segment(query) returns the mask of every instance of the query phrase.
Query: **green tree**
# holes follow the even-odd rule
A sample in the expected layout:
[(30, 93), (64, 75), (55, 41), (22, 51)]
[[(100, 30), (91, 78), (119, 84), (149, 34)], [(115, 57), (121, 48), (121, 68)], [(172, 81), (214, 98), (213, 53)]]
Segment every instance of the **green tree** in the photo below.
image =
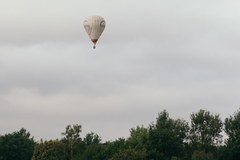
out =
[[(221, 135), (223, 124), (220, 118), (219, 114), (215, 114), (208, 112), (210, 111), (202, 110), (202, 109), (197, 112), (190, 115), (191, 122), (190, 135), (189, 134), (190, 139), (190, 143), (193, 155), (195, 151), (195, 153), (203, 157), (208, 156), (215, 155), (213, 156), (217, 157), (217, 148), (222, 141), (222, 135)], [(198, 157), (200, 156), (196, 156), (194, 157)]]
[(186, 121), (178, 119), (176, 120), (170, 118), (168, 112), (165, 110), (158, 114), (156, 124), (151, 124), (149, 128), (149, 143), (148, 150), (149, 158), (152, 159), (164, 159), (169, 160), (173, 157), (181, 157), (184, 155), (183, 152), (185, 145), (185, 139), (186, 139), (189, 127)]
[(0, 160), (15, 160), (19, 159), (24, 160), (30, 160), (33, 154), (35, 143), (33, 139), (33, 137), (31, 137), (29, 132), (25, 131), (27, 130), (23, 128), (19, 130), (19, 131), (4, 135), (5, 136), (0, 136)]
[(103, 154), (105, 158), (103, 159), (111, 159), (109, 158), (113, 157), (114, 154), (121, 152), (121, 151), (126, 149), (126, 140), (123, 138), (120, 138), (116, 139), (117, 140), (111, 142), (109, 141), (104, 143), (103, 146)]
[(104, 153), (104, 149), (102, 144), (91, 144), (87, 146), (83, 152), (84, 153), (79, 154), (75, 156), (74, 155), (74, 160), (102, 160), (107, 158), (105, 158), (106, 156)]
[(92, 132), (87, 134), (86, 135), (83, 140), (84, 148), (83, 153), (79, 152), (78, 155), (74, 156), (74, 159), (79, 160), (100, 160), (104, 159), (103, 154), (103, 147), (101, 143), (100, 145), (101, 139), (97, 134), (96, 134)]
[(65, 144), (58, 140), (51, 140), (49, 141), (40, 142), (40, 143), (36, 145), (33, 156), (32, 160), (66, 160), (69, 155), (68, 156), (65, 150)]
[(76, 124), (74, 125), (67, 125), (66, 129), (64, 130), (66, 131), (61, 134), (64, 135), (63, 142), (66, 142), (69, 147), (68, 147), (70, 151), (70, 160), (72, 160), (72, 158), (74, 154), (74, 149), (77, 145), (77, 144), (81, 143), (81, 141), (80, 132), (82, 131), (81, 128), (82, 128), (81, 125)]
[(221, 136), (222, 128), (223, 124), (220, 118), (219, 114), (212, 114), (208, 111), (204, 110), (201, 110), (196, 113), (192, 113), (190, 117), (191, 119), (190, 139), (192, 148), (194, 150), (205, 151), (202, 153), (210, 153), (208, 152), (214, 153), (216, 149), (216, 146), (222, 142), (222, 134)]
[(240, 154), (240, 111), (237, 111), (233, 116), (229, 116), (231, 117), (225, 119), (225, 131), (228, 136), (228, 139), (226, 143), (227, 155), (227, 159), (230, 160), (239, 160)]
[(143, 127), (144, 126), (138, 126), (135, 128), (130, 129), (130, 137), (127, 139), (126, 144), (129, 148), (132, 148), (137, 150), (141, 150), (145, 149), (146, 151), (147, 147), (148, 141), (149, 132), (148, 134), (148, 129)]
[(121, 151), (115, 154), (114, 154), (112, 158), (109, 159), (111, 160), (147, 160), (147, 155), (146, 150), (142, 150), (128, 149), (124, 149), (126, 150), (121, 150)]
[(96, 134), (92, 132), (87, 134), (86, 135), (83, 141), (86, 145), (97, 144), (99, 144), (101, 142), (101, 138)]

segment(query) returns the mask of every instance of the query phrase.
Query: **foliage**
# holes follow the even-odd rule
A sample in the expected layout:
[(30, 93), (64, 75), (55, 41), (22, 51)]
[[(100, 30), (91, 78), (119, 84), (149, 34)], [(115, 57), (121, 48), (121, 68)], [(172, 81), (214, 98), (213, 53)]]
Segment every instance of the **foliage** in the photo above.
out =
[(64, 160), (68, 159), (69, 155), (66, 154), (64, 143), (58, 140), (52, 140), (48, 141), (42, 142), (36, 145), (34, 153), (32, 160)]
[(103, 158), (100, 160), (105, 159), (109, 159), (115, 154), (122, 151), (122, 150), (126, 149), (126, 140), (123, 138), (119, 138), (114, 141), (110, 141), (112, 142), (108, 141), (106, 142), (101, 145), (102, 147), (100, 155), (105, 158)]
[(105, 156), (103, 152), (103, 148), (102, 145), (98, 144), (92, 144), (88, 146), (87, 146), (83, 152), (84, 153), (80, 153), (75, 156), (74, 155), (74, 160), (76, 159), (77, 160), (100, 160), (104, 159)]
[(83, 139), (80, 135), (82, 129), (81, 125), (67, 125), (64, 132), (61, 134), (65, 137), (59, 140), (42, 141), (35, 143), (29, 132), (28, 132), (23, 128), (19, 131), (4, 135), (0, 135), (0, 160), (30, 160), (32, 157), (32, 160), (238, 160), (240, 156), (240, 111), (236, 112), (233, 116), (226, 118), (224, 122), (225, 127), (224, 130), (228, 137), (223, 145), (221, 142), (222, 140), (223, 124), (218, 114), (213, 114), (205, 110), (199, 110), (198, 112), (190, 114), (191, 122), (191, 126), (184, 120), (170, 118), (168, 112), (165, 110), (159, 113), (155, 123), (151, 123), (146, 129), (144, 126), (138, 126), (135, 128), (131, 128), (129, 137), (125, 138), (120, 138), (113, 141), (101, 142), (101, 138), (96, 133), (90, 132)]
[(97, 144), (99, 144), (101, 142), (101, 138), (96, 134), (92, 132), (87, 134), (86, 134), (85, 138), (83, 139), (85, 140), (83, 140), (86, 145)]
[(164, 111), (159, 114), (157, 118), (156, 124), (154, 124), (150, 125), (149, 130), (149, 141), (148, 150), (149, 158), (152, 159), (170, 159), (175, 156), (176, 157), (183, 156), (184, 146), (184, 142), (187, 136), (187, 133), (189, 128), (187, 122), (184, 121), (179, 119), (175, 120), (170, 118), (168, 112), (164, 110)]
[(240, 154), (240, 111), (237, 112), (233, 115), (235, 116), (230, 116), (230, 117), (225, 119), (225, 131), (229, 138), (228, 139), (226, 143), (227, 144), (226, 149), (227, 149), (228, 159), (231, 160), (239, 160)]
[(147, 148), (147, 144), (149, 139), (148, 135), (149, 137), (148, 129), (143, 127), (144, 126), (137, 126), (136, 128), (132, 128), (130, 131), (130, 136), (127, 140), (126, 142), (128, 147), (136, 149), (138, 149), (142, 150)]
[(74, 159), (81, 160), (91, 159), (92, 160), (99, 160), (103, 159), (103, 155), (104, 156), (102, 152), (103, 148), (101, 144), (100, 145), (101, 139), (97, 134), (96, 134), (92, 132), (87, 134), (83, 140), (84, 148), (83, 152), (78, 152), (78, 153), (75, 157), (74, 155)]
[(77, 145), (77, 144), (81, 143), (80, 131), (81, 133), (82, 129), (81, 131), (81, 125), (77, 124), (73, 125), (67, 125), (66, 129), (64, 130), (66, 131), (61, 134), (65, 136), (63, 139), (63, 140), (66, 144), (67, 145), (68, 145), (67, 149), (70, 153), (69, 152), (70, 156), (70, 160), (72, 160), (73, 157), (75, 153), (74, 151)]
[(192, 156), (192, 160), (215, 160), (214, 155), (211, 153), (207, 153), (203, 151), (194, 151), (194, 152)]
[(196, 113), (192, 113), (190, 117), (191, 119), (190, 139), (194, 150), (203, 150), (207, 152), (213, 150), (213, 147), (222, 142), (222, 134), (221, 136), (222, 128), (223, 124), (220, 118), (219, 114), (212, 114), (208, 111), (204, 110), (201, 110)]
[(8, 134), (5, 135), (0, 137), (0, 160), (15, 160), (19, 159), (24, 160), (30, 160), (33, 154), (35, 142), (34, 143), (33, 137), (31, 137), (29, 132), (25, 131), (27, 130), (23, 128), (19, 130), (19, 131)]
[(141, 150), (129, 149), (125, 149), (127, 150), (123, 150), (113, 155), (113, 157), (109, 160), (147, 160), (147, 154), (145, 150)]

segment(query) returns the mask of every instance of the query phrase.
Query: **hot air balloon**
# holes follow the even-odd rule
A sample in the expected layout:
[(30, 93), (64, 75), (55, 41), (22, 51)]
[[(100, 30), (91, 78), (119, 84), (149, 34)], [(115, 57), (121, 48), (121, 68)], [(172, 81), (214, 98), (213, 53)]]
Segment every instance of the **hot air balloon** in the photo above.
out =
[(105, 28), (106, 23), (103, 17), (99, 16), (91, 16), (89, 17), (88, 17), (84, 20), (83, 25), (86, 31), (94, 45), (93, 46), (94, 50), (96, 48), (96, 44), (98, 40)]

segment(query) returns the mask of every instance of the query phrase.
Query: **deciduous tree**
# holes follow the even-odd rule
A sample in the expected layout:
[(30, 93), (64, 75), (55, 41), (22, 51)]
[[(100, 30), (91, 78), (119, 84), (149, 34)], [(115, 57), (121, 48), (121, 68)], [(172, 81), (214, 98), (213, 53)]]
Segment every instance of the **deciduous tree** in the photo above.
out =
[(34, 148), (35, 143), (33, 137), (31, 137), (30, 133), (26, 131), (27, 130), (23, 128), (19, 130), (19, 131), (4, 135), (5, 136), (0, 136), (0, 160), (15, 160), (19, 159), (24, 160), (30, 160), (33, 154)]
[(175, 120), (169, 117), (169, 113), (165, 110), (160, 113), (159, 114), (157, 118), (156, 124), (154, 124), (150, 125), (149, 130), (149, 145), (148, 150), (149, 158), (152, 159), (164, 159), (169, 160), (173, 157), (179, 157), (183, 156), (183, 152), (185, 144), (185, 139), (187, 136), (188, 130), (189, 128), (187, 122), (179, 119)]
[(36, 145), (33, 156), (32, 160), (67, 160), (69, 156), (65, 149), (64, 143), (58, 140), (52, 140), (48, 141), (40, 142), (40, 143)]
[(195, 145), (197, 147), (196, 149), (200, 150), (202, 149), (206, 151), (208, 151), (208, 148), (222, 142), (222, 134), (221, 136), (222, 128), (223, 124), (220, 118), (219, 114), (213, 114), (208, 111), (204, 110), (201, 110), (196, 113), (192, 113), (190, 117), (191, 119), (191, 124), (190, 135), (191, 143)]
[(138, 126), (135, 128), (130, 129), (130, 136), (127, 140), (126, 143), (129, 148), (132, 148), (137, 150), (141, 150), (145, 149), (146, 151), (147, 147), (148, 141), (149, 136), (148, 129), (142, 126)]
[(81, 142), (81, 139), (80, 134), (82, 130), (80, 129), (82, 128), (81, 125), (77, 124), (73, 125), (67, 125), (66, 129), (64, 130), (66, 131), (61, 134), (64, 135), (63, 141), (67, 143), (69, 147), (70, 151), (70, 160), (72, 160), (73, 155), (74, 153), (74, 149), (75, 145)]
[(239, 160), (240, 156), (240, 111), (238, 111), (233, 116), (229, 116), (231, 117), (225, 119), (225, 131), (228, 136), (228, 139), (226, 143), (227, 153), (228, 160)]

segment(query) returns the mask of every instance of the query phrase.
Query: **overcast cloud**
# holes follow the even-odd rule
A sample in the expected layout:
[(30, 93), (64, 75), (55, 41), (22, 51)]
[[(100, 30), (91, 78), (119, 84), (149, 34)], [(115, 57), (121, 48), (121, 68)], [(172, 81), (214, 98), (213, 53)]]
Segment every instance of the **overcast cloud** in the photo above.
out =
[[(214, 113), (219, 113), (223, 119), (238, 110), (240, 102), (239, 96), (240, 92), (240, 44), (240, 2), (236, 0), (227, 1), (215, 0), (149, 0), (123, 0), (119, 1), (105, 0), (16, 0), (1, 0), (0, 6), (0, 135), (15, 131), (23, 127), (30, 131), (36, 139), (50, 139), (61, 138), (60, 134), (68, 124), (81, 124), (83, 128), (83, 135), (92, 131), (98, 134), (104, 140), (113, 140), (120, 137), (128, 137), (130, 128), (143, 124), (147, 126), (154, 121), (158, 113), (165, 109), (169, 112), (171, 117), (189, 120), (189, 115), (201, 109), (206, 109)], [(84, 18), (90, 15), (100, 15), (106, 19), (106, 28), (97, 45), (97, 49), (93, 50), (92, 45), (82, 25)]]

